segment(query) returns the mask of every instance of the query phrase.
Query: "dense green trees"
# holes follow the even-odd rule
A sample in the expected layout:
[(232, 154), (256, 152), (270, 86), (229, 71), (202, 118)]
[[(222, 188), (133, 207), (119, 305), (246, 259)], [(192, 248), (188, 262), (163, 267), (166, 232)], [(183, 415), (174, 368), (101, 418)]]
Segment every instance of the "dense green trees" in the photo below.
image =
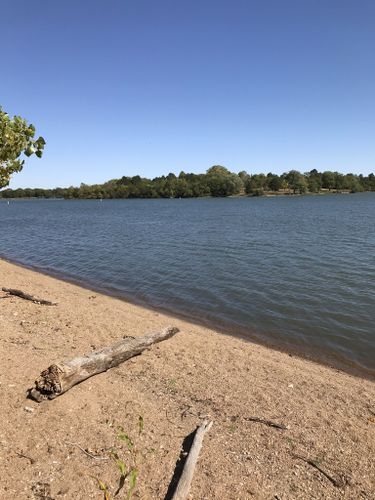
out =
[(223, 197), (238, 194), (240, 193), (241, 189), (243, 189), (243, 182), (240, 176), (231, 172), (223, 166), (213, 166), (207, 170), (206, 176), (210, 195), (216, 197)]
[(248, 176), (245, 182), (245, 191), (247, 194), (260, 195), (264, 194), (264, 191), (266, 187), (266, 176), (263, 174), (254, 174)]
[(4, 187), (8, 185), (12, 174), (21, 171), (24, 165), (24, 159), (20, 159), (22, 155), (30, 156), (34, 153), (39, 159), (42, 155), (45, 143), (44, 139), (40, 137), (34, 141), (35, 131), (35, 127), (19, 116), (15, 116), (12, 118), (0, 108), (0, 188)]
[(295, 170), (291, 170), (285, 175), (285, 179), (287, 183), (289, 188), (293, 191), (293, 194), (296, 194), (297, 192), (301, 194), (305, 193), (307, 190), (308, 184), (306, 178), (299, 172)]
[(322, 181), (322, 187), (330, 190), (334, 188), (335, 181), (335, 177), (334, 172), (326, 171), (324, 171), (321, 177)]
[(283, 194), (295, 194), (327, 192), (350, 192), (375, 191), (375, 177), (373, 173), (367, 176), (326, 171), (322, 173), (314, 169), (304, 174), (296, 170), (292, 170), (281, 175), (270, 173), (266, 174), (248, 174), (245, 170), (236, 175), (223, 166), (215, 165), (207, 170), (206, 174), (197, 174), (181, 172), (177, 177), (174, 173), (152, 179), (148, 179), (136, 176), (110, 180), (100, 185), (92, 185), (82, 184), (78, 187), (47, 189), (6, 189), (0, 192), (0, 197), (6, 198), (29, 197), (61, 198), (74, 199), (127, 198), (181, 198), (210, 196), (221, 197), (246, 194), (253, 196), (258, 196), (266, 193)]
[(320, 173), (315, 169), (314, 169), (309, 172), (305, 174), (305, 175), (307, 182), (308, 190), (312, 193), (318, 193), (322, 188), (322, 174)]

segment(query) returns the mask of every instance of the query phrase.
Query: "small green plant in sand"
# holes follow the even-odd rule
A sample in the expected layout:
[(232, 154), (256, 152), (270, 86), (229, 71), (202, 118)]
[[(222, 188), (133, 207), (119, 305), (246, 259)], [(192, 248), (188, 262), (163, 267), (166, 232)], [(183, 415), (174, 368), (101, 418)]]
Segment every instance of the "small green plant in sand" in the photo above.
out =
[(99, 479), (97, 479), (99, 488), (104, 494), (104, 500), (110, 500), (110, 497), (107, 485)]
[(174, 389), (176, 386), (177, 381), (176, 380), (175, 378), (172, 378), (167, 380), (167, 384), (170, 389)]
[(288, 444), (291, 448), (293, 451), (296, 448), (296, 444), (294, 440), (291, 438), (290, 437), (286, 437), (286, 440)]
[[(133, 440), (125, 431), (123, 427), (118, 428), (117, 438), (125, 444), (128, 452), (128, 458), (126, 459), (121, 455), (119, 450), (112, 448), (110, 451), (110, 457), (116, 465), (120, 475), (117, 489), (113, 495), (114, 498), (121, 492), (127, 481), (127, 492), (125, 498), (126, 500), (130, 500), (137, 485), (138, 473), (137, 461), (138, 451)], [(111, 496), (108, 485), (96, 477), (99, 488), (103, 493), (104, 500), (111, 500)], [(138, 434), (140, 435), (144, 429), (144, 420), (142, 416), (139, 416), (138, 421)]]

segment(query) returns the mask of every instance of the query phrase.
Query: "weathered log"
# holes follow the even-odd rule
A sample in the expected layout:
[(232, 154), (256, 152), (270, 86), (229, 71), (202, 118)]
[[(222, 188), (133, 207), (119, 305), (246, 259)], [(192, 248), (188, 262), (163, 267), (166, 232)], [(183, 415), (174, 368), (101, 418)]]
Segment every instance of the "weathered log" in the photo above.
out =
[(188, 497), (191, 484), (195, 468), (201, 448), (203, 443), (203, 439), (205, 434), (211, 427), (213, 422), (211, 420), (210, 422), (206, 420), (198, 428), (195, 435), (194, 440), (185, 463), (182, 474), (179, 481), (173, 496), (171, 500), (186, 500)]
[(41, 299), (38, 298), (26, 293), (21, 290), (2, 287), (2, 290), (10, 295), (16, 296), (22, 298), (22, 299), (31, 301), (37, 304), (52, 306), (54, 306), (58, 304), (47, 300)]
[(141, 353), (153, 344), (168, 339), (177, 333), (179, 329), (175, 327), (169, 327), (159, 332), (151, 333), (141, 337), (132, 338), (128, 337), (110, 346), (94, 352), (89, 355), (75, 358), (69, 361), (53, 364), (41, 373), (40, 377), (35, 382), (35, 387), (28, 390), (28, 396), (38, 402), (48, 399), (53, 399), (66, 392), (75, 385), (90, 377), (108, 370)]

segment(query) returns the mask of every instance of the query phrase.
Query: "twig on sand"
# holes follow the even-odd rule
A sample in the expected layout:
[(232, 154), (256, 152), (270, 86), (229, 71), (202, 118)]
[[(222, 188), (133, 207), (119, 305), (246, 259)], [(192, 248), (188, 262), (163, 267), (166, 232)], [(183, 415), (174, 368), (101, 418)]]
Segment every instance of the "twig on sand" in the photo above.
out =
[(328, 479), (335, 487), (340, 488), (344, 487), (346, 485), (346, 481), (344, 477), (338, 476), (339, 477), (335, 478), (332, 476), (319, 465), (316, 460), (310, 459), (301, 455), (293, 454), (293, 457), (299, 459), (303, 461), (311, 466), (316, 469)]
[(25, 300), (28, 300), (34, 302), (32, 303), (50, 306), (55, 306), (58, 304), (47, 300), (36, 298), (36, 297), (26, 293), (21, 290), (2, 287), (2, 291), (9, 294), (10, 295), (16, 296)]
[(17, 455), (21, 458), (24, 458), (30, 461), (31, 464), (34, 464), (35, 463), (35, 459), (32, 458), (22, 453), (18, 452), (15, 450), (13, 450), (16, 454)]
[(96, 456), (90, 453), (82, 447), (77, 443), (76, 443), (65, 441), (66, 444), (77, 447), (79, 449), (89, 457), (95, 460), (100, 460), (104, 461), (105, 460), (109, 460), (109, 457), (106, 457)]
[(249, 421), (261, 423), (266, 425), (272, 427), (282, 430), (287, 430), (287, 426), (283, 425), (285, 424), (280, 424), (275, 422), (257, 417), (244, 417), (244, 419)]

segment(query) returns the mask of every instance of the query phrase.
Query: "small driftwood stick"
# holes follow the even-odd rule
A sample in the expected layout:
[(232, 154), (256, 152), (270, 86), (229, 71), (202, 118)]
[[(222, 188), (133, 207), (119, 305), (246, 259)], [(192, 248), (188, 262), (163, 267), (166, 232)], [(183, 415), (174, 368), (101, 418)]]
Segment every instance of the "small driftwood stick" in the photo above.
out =
[(244, 417), (245, 420), (261, 423), (266, 425), (272, 427), (282, 430), (286, 430), (288, 428), (283, 424), (281, 424), (268, 420), (257, 417)]
[(2, 287), (2, 290), (10, 295), (16, 296), (21, 298), (27, 300), (31, 301), (37, 304), (45, 305), (50, 306), (54, 306), (58, 304), (47, 300), (37, 298), (31, 295), (26, 293), (21, 290)]
[(21, 458), (24, 458), (30, 461), (31, 464), (34, 464), (35, 462), (36, 461), (32, 458), (22, 453), (18, 452), (15, 450), (13, 450), (16, 454), (18, 456)]
[(96, 456), (90, 453), (82, 447), (77, 443), (70, 442), (66, 441), (65, 443), (72, 446), (75, 446), (88, 456), (88, 457), (93, 459), (96, 460), (109, 460), (109, 457), (106, 457)]
[(128, 337), (121, 341), (86, 356), (75, 358), (69, 361), (53, 364), (41, 373), (40, 377), (35, 382), (35, 387), (28, 390), (28, 396), (38, 402), (48, 399), (53, 399), (66, 392), (75, 385), (90, 377), (103, 372), (122, 363), (134, 356), (138, 355), (153, 344), (168, 339), (177, 333), (179, 329), (175, 327), (169, 327), (159, 332), (151, 333), (141, 337), (134, 338)]
[(337, 479), (332, 476), (321, 467), (315, 460), (311, 459), (305, 457), (300, 455), (294, 454), (294, 458), (299, 459), (316, 469), (328, 479), (335, 487), (340, 488), (344, 487), (346, 483), (346, 479), (340, 476)]
[(194, 440), (192, 445), (188, 456), (184, 466), (182, 474), (176, 489), (172, 498), (172, 500), (187, 500), (192, 480), (195, 468), (201, 448), (203, 443), (203, 439), (206, 432), (210, 430), (213, 422), (211, 420), (210, 422), (206, 420), (198, 428), (195, 435)]

